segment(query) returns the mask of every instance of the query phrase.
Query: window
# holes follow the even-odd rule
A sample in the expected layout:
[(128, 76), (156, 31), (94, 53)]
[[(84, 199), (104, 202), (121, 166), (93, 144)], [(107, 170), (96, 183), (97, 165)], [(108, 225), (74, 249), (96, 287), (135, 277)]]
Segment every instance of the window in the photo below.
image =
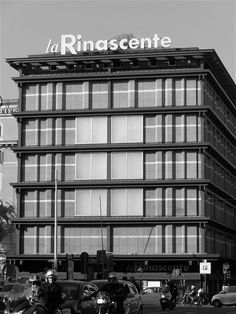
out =
[(111, 118), (111, 139), (112, 143), (120, 143), (139, 142), (143, 142), (143, 117), (141, 116), (116, 116)]
[(111, 215), (114, 216), (143, 216), (143, 190), (141, 189), (112, 189), (111, 192)]
[(142, 179), (143, 177), (143, 153), (141, 152), (129, 152), (127, 153), (112, 153), (111, 156), (111, 178), (114, 179)]
[(107, 154), (105, 153), (80, 153), (76, 155), (76, 178), (81, 180), (98, 179), (107, 179)]
[(92, 96), (92, 107), (93, 109), (100, 108), (108, 108), (108, 83), (106, 82), (94, 82), (91, 84)]
[(135, 86), (135, 82), (131, 80), (132, 81), (122, 81), (118, 82), (118, 81), (113, 83), (112, 93), (113, 97), (113, 108), (123, 108), (134, 107), (134, 102)]
[(81, 144), (96, 143), (106, 143), (107, 141), (107, 118), (105, 117), (78, 117), (77, 120), (77, 143)]
[(90, 189), (82, 189), (76, 191), (76, 210), (75, 215), (78, 216), (100, 216), (100, 214), (104, 215), (105, 217), (107, 214), (107, 190), (99, 189), (94, 190)]

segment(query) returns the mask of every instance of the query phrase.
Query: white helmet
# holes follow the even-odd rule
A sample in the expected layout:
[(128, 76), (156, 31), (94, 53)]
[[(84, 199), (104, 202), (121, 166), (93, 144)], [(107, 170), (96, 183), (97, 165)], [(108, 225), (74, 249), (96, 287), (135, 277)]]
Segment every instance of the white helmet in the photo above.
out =
[(192, 284), (191, 289), (195, 289), (195, 286), (193, 285)]
[(53, 269), (51, 269), (47, 271), (45, 275), (45, 276), (48, 280), (49, 277), (52, 277), (56, 279), (57, 278), (57, 274), (55, 270)]

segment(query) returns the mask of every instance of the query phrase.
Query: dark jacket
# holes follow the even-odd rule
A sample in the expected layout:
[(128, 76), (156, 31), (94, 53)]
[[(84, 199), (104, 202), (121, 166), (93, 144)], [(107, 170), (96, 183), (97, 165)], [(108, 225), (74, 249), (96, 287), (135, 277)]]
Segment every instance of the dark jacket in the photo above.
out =
[(100, 290), (103, 291), (105, 291), (109, 293), (111, 297), (111, 299), (118, 302), (122, 302), (126, 299), (129, 292), (129, 291), (128, 287), (118, 282), (116, 283), (108, 283), (103, 286)]
[(62, 294), (60, 286), (57, 283), (49, 284), (47, 282), (43, 282), (45, 283), (42, 283), (42, 289), (43, 289), (46, 296), (46, 306), (48, 310), (48, 313), (53, 313), (58, 307), (62, 302)]

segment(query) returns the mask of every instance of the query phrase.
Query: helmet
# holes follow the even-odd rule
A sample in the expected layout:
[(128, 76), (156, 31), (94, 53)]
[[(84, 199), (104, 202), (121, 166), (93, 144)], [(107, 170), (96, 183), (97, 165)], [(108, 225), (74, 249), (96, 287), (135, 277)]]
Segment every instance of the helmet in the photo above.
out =
[(108, 281), (111, 282), (116, 282), (118, 279), (117, 274), (114, 272), (110, 272), (112, 273), (109, 273), (108, 277)]
[(47, 271), (45, 275), (46, 279), (48, 279), (50, 277), (56, 279), (57, 279), (57, 274), (55, 270), (53, 269), (51, 269)]
[(191, 289), (195, 289), (195, 286), (193, 285), (192, 284)]
[(29, 282), (33, 285), (40, 284), (41, 281), (39, 276), (37, 275), (33, 275), (29, 278)]

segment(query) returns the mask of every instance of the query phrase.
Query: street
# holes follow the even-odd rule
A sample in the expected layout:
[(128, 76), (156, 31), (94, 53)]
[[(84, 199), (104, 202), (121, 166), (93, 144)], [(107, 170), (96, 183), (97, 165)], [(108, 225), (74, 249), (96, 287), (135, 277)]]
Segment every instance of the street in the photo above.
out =
[(161, 311), (163, 310), (159, 307), (147, 307), (149, 306), (145, 307), (144, 308), (143, 314), (155, 314), (159, 313), (168, 314), (178, 314), (182, 313), (187, 314), (202, 314), (206, 313), (210, 314), (212, 313), (225, 314), (236, 314), (236, 307), (232, 307), (232, 306), (229, 307), (215, 308), (212, 306), (203, 306), (199, 307), (195, 306), (177, 306), (173, 311), (169, 310)]

